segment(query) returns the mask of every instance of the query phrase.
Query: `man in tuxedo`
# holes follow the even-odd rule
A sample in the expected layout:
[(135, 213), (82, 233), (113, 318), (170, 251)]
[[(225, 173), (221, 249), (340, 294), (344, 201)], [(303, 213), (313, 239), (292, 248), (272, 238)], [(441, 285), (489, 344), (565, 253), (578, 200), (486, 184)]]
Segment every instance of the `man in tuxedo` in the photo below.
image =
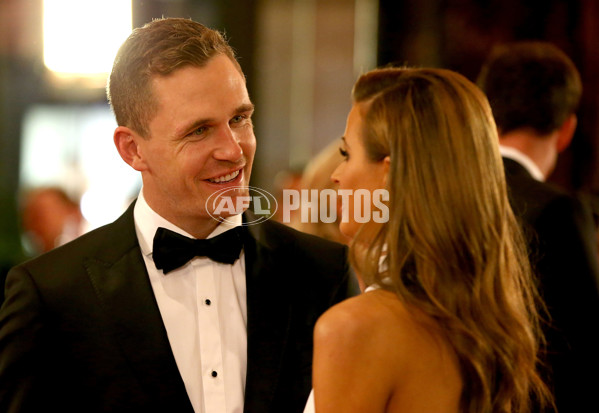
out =
[(0, 312), (0, 411), (9, 413), (50, 411), (73, 412), (237, 412), (302, 412), (311, 387), (312, 330), (318, 316), (332, 305), (357, 292), (343, 246), (300, 233), (270, 221), (252, 226), (253, 217), (225, 210), (219, 215), (208, 199), (218, 191), (232, 191), (235, 205), (238, 197), (246, 196), (256, 144), (251, 119), (253, 107), (248, 95), (243, 73), (230, 47), (219, 33), (187, 19), (160, 19), (134, 31), (117, 53), (107, 92), (118, 123), (113, 139), (122, 160), (141, 173), (143, 186), (138, 198), (117, 221), (13, 269), (7, 277), (5, 303)]
[(538, 276), (539, 289), (550, 316), (545, 331), (547, 341), (545, 374), (554, 391), (559, 413), (599, 410), (596, 392), (599, 387), (599, 333), (599, 272), (597, 260), (596, 230), (590, 211), (579, 200), (545, 181), (554, 168), (559, 153), (568, 148), (578, 122), (575, 114), (582, 90), (579, 74), (571, 60), (553, 45), (542, 42), (522, 42), (498, 47), (491, 52), (479, 76), (478, 83), (487, 95), (497, 124), (511, 203), (515, 213), (522, 220), (525, 233), (530, 241), (531, 263)]

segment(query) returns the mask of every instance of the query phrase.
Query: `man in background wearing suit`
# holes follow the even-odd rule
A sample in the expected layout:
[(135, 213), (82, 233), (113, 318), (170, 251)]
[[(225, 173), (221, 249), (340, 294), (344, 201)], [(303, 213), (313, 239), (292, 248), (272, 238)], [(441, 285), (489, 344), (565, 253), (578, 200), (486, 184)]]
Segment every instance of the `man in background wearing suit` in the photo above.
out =
[[(13, 269), (7, 277), (5, 303), (0, 311), (0, 410), (4, 413), (53, 411), (68, 412), (174, 412), (181, 413), (302, 412), (311, 387), (312, 328), (322, 311), (358, 291), (349, 273), (345, 247), (292, 230), (271, 221), (248, 226), (252, 216), (222, 212), (223, 223), (212, 218), (216, 211), (206, 201), (219, 190), (237, 188), (237, 196), (246, 196), (256, 144), (251, 118), (253, 111), (242, 72), (232, 50), (219, 33), (186, 19), (160, 19), (134, 31), (118, 52), (109, 82), (109, 98), (118, 122), (113, 139), (123, 160), (142, 175), (143, 187), (137, 200), (117, 221)], [(204, 249), (189, 254), (188, 248)]]
[(531, 262), (539, 277), (539, 288), (551, 318), (545, 329), (547, 341), (546, 357), (548, 381), (554, 388), (557, 406), (560, 413), (588, 411), (599, 411), (597, 392), (599, 388), (599, 273), (597, 261), (596, 231), (590, 211), (574, 197), (544, 181), (553, 170), (559, 153), (568, 147), (576, 127), (577, 119), (575, 114), (582, 92), (580, 77), (574, 65), (566, 55), (551, 44), (539, 42), (523, 42), (498, 47), (491, 53), (483, 67), (478, 82), (489, 99), (497, 125), (512, 206), (530, 239)]

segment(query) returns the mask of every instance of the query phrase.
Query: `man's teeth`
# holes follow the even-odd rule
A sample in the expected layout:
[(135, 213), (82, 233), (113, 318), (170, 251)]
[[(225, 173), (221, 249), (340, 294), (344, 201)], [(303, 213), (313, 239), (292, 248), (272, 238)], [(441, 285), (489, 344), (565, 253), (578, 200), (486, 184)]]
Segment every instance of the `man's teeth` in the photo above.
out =
[(239, 174), (240, 172), (239, 170), (230, 174), (216, 178), (209, 179), (210, 182), (217, 183), (227, 182), (232, 180), (236, 178)]

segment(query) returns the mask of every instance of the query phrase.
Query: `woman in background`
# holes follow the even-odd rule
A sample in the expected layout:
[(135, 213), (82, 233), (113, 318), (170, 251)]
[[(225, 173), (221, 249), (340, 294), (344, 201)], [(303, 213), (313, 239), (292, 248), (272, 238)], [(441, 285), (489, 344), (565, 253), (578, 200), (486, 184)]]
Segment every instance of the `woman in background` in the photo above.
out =
[[(298, 189), (311, 191), (316, 189), (319, 195), (323, 190), (334, 190), (336, 186), (331, 179), (331, 174), (343, 160), (343, 158), (339, 151), (339, 146), (338, 142), (334, 141), (321, 150), (316, 156), (311, 159), (303, 170)], [(296, 213), (291, 221), (290, 226), (298, 230), (330, 240), (345, 244), (350, 241), (340, 231), (339, 226), (339, 222), (335, 221), (331, 222), (324, 222), (321, 220), (314, 221), (306, 219), (301, 219), (301, 213)], [(335, 205), (323, 205), (318, 198), (318, 211), (326, 207), (328, 213), (331, 213), (330, 209)]]
[[(352, 262), (368, 287), (363, 295), (344, 301), (326, 312), (316, 324), (313, 381), (316, 412), (487, 413), (528, 412), (534, 400), (535, 407), (551, 404), (551, 397), (536, 370), (540, 334), (536, 303), (527, 256), (518, 225), (509, 206), (494, 121), (487, 100), (479, 90), (463, 76), (445, 69), (377, 69), (360, 77), (353, 89), (353, 102), (341, 150), (346, 159), (332, 174), (340, 189), (389, 189), (389, 220), (385, 224), (342, 222), (339, 229), (352, 239)], [(349, 202), (349, 218), (353, 216), (353, 202)]]

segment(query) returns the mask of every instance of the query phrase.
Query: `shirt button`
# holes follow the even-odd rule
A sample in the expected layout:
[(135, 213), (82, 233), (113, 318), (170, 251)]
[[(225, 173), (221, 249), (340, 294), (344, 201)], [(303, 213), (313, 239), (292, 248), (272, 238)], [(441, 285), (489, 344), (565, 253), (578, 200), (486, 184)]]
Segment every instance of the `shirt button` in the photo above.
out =
[(212, 371), (211, 373), (212, 377), (216, 378), (218, 374), (216, 371)]
[(205, 302), (206, 305), (209, 306), (211, 305), (211, 301), (210, 299), (206, 299)]

